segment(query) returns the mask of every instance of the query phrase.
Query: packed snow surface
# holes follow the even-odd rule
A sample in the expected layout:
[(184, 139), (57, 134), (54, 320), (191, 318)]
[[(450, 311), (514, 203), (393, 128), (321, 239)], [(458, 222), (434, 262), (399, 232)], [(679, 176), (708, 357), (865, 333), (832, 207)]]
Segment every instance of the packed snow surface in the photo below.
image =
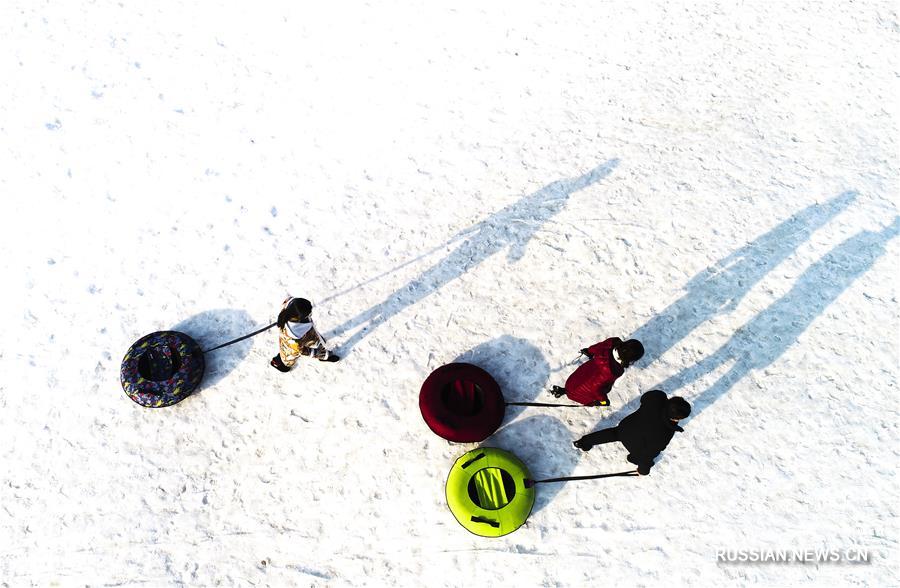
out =
[[(318, 2), (42, 2), (7, 0), (0, 9), (0, 256), (4, 272), (0, 398), (0, 586), (302, 586), (897, 585), (900, 327), (895, 281), (898, 265), (898, 16), (895, 2)], [(455, 458), (478, 445), (451, 444), (431, 433), (418, 412), (418, 388), (432, 369), (458, 359), (491, 371), (509, 401), (554, 402), (547, 390), (574, 370), (579, 349), (611, 336), (641, 338), (648, 352), (614, 387), (609, 409), (509, 407), (503, 427), (484, 444), (512, 450), (538, 479), (630, 470), (622, 446), (605, 445), (583, 455), (570, 442), (635, 410), (641, 393), (656, 388), (688, 398), (695, 410), (648, 476), (540, 485), (528, 524), (499, 540), (476, 537), (458, 525), (445, 504), (444, 482)], [(313, 299), (316, 324), (344, 359), (335, 365), (306, 360), (288, 375), (267, 366), (277, 349), (274, 330), (208, 354), (206, 376), (196, 394), (171, 408), (143, 409), (123, 395), (118, 372), (125, 350), (142, 335), (161, 329), (183, 330), (207, 348), (270, 324), (287, 294)], [(781, 549), (865, 551), (870, 563), (759, 564), (721, 561), (718, 552)]]

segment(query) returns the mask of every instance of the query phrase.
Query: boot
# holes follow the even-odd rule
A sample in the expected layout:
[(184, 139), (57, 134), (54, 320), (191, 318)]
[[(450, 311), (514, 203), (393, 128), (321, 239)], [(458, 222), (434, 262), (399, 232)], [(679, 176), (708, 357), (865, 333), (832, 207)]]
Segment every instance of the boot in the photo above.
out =
[(582, 439), (580, 439), (573, 442), (573, 446), (578, 449), (579, 449), (584, 452), (586, 452), (590, 451), (591, 447), (583, 443)]
[(328, 362), (338, 362), (341, 358), (337, 355), (333, 353), (329, 352), (327, 356), (323, 358), (320, 358), (319, 361)]
[(280, 355), (275, 355), (270, 362), (270, 365), (279, 371), (284, 373), (290, 371), (290, 369), (283, 362), (280, 357)]
[(550, 391), (553, 396), (557, 398), (559, 398), (565, 395), (566, 395), (566, 389), (563, 387), (557, 386), (553, 386)]

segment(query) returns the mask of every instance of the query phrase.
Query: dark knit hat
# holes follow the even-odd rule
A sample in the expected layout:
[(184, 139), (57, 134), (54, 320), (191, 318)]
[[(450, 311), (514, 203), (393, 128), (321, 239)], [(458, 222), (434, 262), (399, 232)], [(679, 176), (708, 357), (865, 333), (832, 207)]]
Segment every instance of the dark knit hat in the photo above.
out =
[(308, 318), (312, 310), (312, 303), (308, 300), (304, 298), (294, 298), (288, 306), (292, 313), (292, 317), (301, 321), (303, 321)]
[(639, 360), (644, 354), (644, 348), (641, 342), (635, 339), (631, 339), (621, 343), (617, 348), (618, 353), (620, 358), (628, 364), (631, 364)]
[(667, 409), (669, 418), (678, 420), (683, 419), (689, 416), (691, 412), (691, 406), (683, 397), (675, 396), (668, 399)]
[(278, 327), (282, 329), (287, 322), (308, 322), (312, 309), (312, 305), (310, 301), (304, 298), (293, 298), (279, 314), (277, 320)]

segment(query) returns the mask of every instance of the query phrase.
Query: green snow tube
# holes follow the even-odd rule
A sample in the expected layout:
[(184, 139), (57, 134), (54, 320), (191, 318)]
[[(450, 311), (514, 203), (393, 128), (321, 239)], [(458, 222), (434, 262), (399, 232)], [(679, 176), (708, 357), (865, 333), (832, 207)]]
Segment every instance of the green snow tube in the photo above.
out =
[(499, 537), (511, 533), (524, 524), (531, 512), (535, 498), (534, 487), (526, 488), (525, 482), (531, 476), (524, 464), (510, 452), (495, 448), (482, 447), (468, 452), (457, 459), (448, 476), (446, 487), (446, 497), (449, 508), (459, 523), (472, 533), (485, 537)]

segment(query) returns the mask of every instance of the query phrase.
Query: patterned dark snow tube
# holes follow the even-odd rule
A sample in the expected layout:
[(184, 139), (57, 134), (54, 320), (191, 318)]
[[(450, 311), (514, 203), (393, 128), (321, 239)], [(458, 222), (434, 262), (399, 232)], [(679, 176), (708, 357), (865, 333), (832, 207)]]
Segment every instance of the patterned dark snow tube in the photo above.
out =
[(505, 402), (498, 384), (488, 372), (476, 366), (465, 363), (453, 363), (439, 367), (428, 376), (422, 385), (419, 402), (423, 418), (431, 430), (442, 438), (455, 442), (480, 442), (495, 432), (502, 422), (505, 412)]
[(147, 335), (139, 339), (128, 349), (121, 366), (121, 383), (126, 395), (135, 402), (146, 407), (154, 408), (170, 406), (179, 402), (191, 394), (199, 384), (204, 374), (205, 364), (203, 353), (199, 345), (188, 335), (175, 331), (159, 331)]

